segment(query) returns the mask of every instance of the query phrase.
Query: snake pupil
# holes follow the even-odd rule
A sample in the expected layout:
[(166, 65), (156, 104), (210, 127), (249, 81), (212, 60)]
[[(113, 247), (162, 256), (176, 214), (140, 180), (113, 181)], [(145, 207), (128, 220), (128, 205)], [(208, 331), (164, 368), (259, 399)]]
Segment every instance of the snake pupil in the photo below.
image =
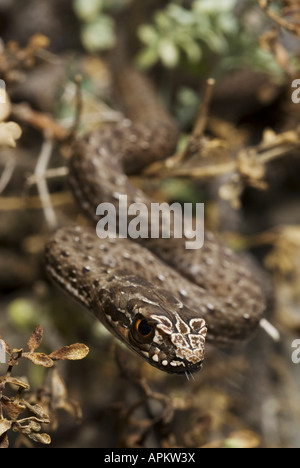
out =
[(148, 324), (147, 320), (144, 319), (139, 321), (138, 326), (137, 328), (139, 333), (143, 336), (148, 336), (152, 331), (152, 327)]

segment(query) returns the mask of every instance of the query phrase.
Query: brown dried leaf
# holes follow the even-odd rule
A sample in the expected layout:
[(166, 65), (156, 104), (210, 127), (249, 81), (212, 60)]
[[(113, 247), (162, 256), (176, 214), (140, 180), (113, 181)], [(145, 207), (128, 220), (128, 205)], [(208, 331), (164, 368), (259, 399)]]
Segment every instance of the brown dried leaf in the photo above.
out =
[(43, 353), (23, 353), (23, 355), (22, 356), (29, 360), (34, 364), (40, 366), (42, 366), (48, 368), (53, 366), (54, 364), (53, 360), (50, 357)]
[(30, 37), (30, 38), (28, 42), (28, 47), (31, 48), (38, 49), (42, 49), (47, 48), (50, 44), (50, 39), (46, 36), (40, 33), (37, 33)]
[(25, 407), (24, 405), (10, 399), (6, 397), (2, 397), (2, 402), (3, 408), (6, 414), (10, 419), (15, 420), (18, 418), (20, 414), (24, 411)]
[(219, 195), (221, 199), (228, 201), (231, 205), (236, 210), (240, 208), (241, 204), (240, 198), (244, 188), (243, 184), (239, 176), (238, 175), (234, 175), (231, 179), (222, 185), (219, 190)]
[(85, 358), (89, 352), (89, 348), (84, 344), (80, 343), (76, 343), (69, 346), (65, 346), (53, 352), (49, 355), (50, 358), (54, 360), (80, 360)]
[(53, 401), (56, 407), (61, 404), (61, 402), (66, 400), (67, 398), (67, 389), (64, 381), (60, 375), (58, 373), (56, 369), (54, 369), (52, 373), (51, 382), (51, 389)]
[(29, 384), (28, 384), (25, 382), (10, 376), (6, 376), (4, 377), (5, 383), (10, 383), (11, 385), (15, 385), (24, 389), (28, 389), (30, 388)]
[(17, 140), (21, 137), (22, 133), (22, 129), (21, 128), (17, 123), (13, 122), (1, 122), (0, 125), (0, 146), (16, 147), (16, 140)]
[[(9, 97), (5, 90), (1, 89), (0, 90), (0, 100), (1, 104), (0, 109), (0, 122), (2, 122), (8, 118), (11, 112), (11, 105)], [(2, 101), (1, 99), (2, 96)]]
[(22, 400), (22, 404), (36, 417), (42, 422), (45, 423), (49, 423), (50, 421), (49, 415), (48, 414), (41, 405), (38, 404), (32, 405), (28, 402), (26, 400)]
[(25, 435), (29, 435), (33, 432), (37, 432), (41, 430), (41, 424), (32, 417), (28, 417), (21, 420), (17, 421), (14, 422), (13, 431), (15, 432), (19, 432)]
[(243, 177), (247, 177), (245, 178), (248, 179), (248, 183), (253, 186), (257, 186), (258, 183), (262, 183), (266, 170), (264, 164), (258, 159), (256, 150), (253, 148), (249, 149), (241, 150), (238, 155), (237, 161), (239, 170)]
[(23, 350), (23, 348), (13, 348), (11, 352), (13, 353), (11, 354), (18, 354), (16, 355), (22, 354)]
[(71, 415), (76, 421), (80, 421), (82, 418), (82, 413), (80, 405), (76, 401), (68, 399), (68, 394), (66, 386), (64, 381), (58, 373), (56, 369), (53, 370), (51, 382), (52, 397), (52, 401), (55, 409), (61, 409), (65, 411)]
[(28, 437), (34, 441), (39, 443), (46, 444), (48, 444), (47, 445), (51, 443), (51, 437), (46, 433), (30, 433), (32, 434), (28, 434)]
[(1, 436), (11, 428), (12, 422), (4, 418), (5, 419), (0, 419), (0, 436)]
[(37, 326), (30, 337), (27, 344), (28, 348), (31, 351), (29, 352), (34, 352), (40, 345), (42, 341), (43, 337), (43, 329), (41, 325), (37, 325)]

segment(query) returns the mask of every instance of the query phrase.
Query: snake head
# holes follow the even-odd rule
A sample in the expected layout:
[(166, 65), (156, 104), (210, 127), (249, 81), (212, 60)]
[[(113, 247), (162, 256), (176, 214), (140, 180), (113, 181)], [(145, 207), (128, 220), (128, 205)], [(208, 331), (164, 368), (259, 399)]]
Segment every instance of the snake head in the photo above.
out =
[[(204, 358), (205, 339), (207, 332), (205, 321), (183, 305), (180, 301), (164, 290), (152, 288), (150, 300), (149, 287), (139, 284), (138, 298), (135, 293), (135, 288), (123, 289), (123, 295), (127, 297), (126, 310), (121, 314), (110, 304), (106, 301), (106, 315), (110, 314), (109, 326), (114, 328), (114, 334), (153, 366), (170, 373), (181, 373), (192, 372), (200, 369)], [(123, 320), (119, 320), (122, 314)]]
[(164, 309), (156, 305), (144, 303), (137, 307), (137, 312), (129, 330), (128, 337), (130, 343), (132, 347), (139, 346), (139, 351), (148, 361), (152, 365), (168, 372), (177, 373), (192, 372), (200, 369), (204, 359), (205, 338), (207, 333), (207, 329), (204, 320), (198, 317), (187, 317), (191, 314), (179, 314), (173, 311), (171, 316)]

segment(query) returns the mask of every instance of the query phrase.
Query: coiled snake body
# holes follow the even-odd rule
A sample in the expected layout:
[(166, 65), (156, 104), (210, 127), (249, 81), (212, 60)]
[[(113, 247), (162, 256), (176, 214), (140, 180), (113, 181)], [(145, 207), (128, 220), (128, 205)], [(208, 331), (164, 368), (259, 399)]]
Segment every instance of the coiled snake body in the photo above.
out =
[[(260, 288), (242, 261), (232, 252), (220, 243), (212, 233), (206, 231), (204, 246), (198, 250), (186, 250), (184, 239), (143, 239), (144, 245), (123, 238), (99, 240), (95, 228), (79, 227), (67, 227), (58, 230), (48, 242), (45, 250), (46, 268), (50, 276), (69, 293), (93, 312), (100, 321), (117, 337), (153, 365), (168, 372), (180, 372), (195, 371), (201, 367), (204, 357), (205, 338), (218, 345), (232, 346), (247, 340), (256, 328), (265, 309), (265, 301)], [(142, 202), (149, 206), (151, 200), (141, 191), (132, 186), (126, 175), (137, 172), (149, 163), (163, 158), (171, 154), (176, 144), (178, 132), (176, 125), (162, 105), (148, 81), (133, 70), (123, 70), (118, 80), (119, 90), (128, 118), (121, 123), (104, 126), (76, 142), (70, 165), (70, 183), (77, 200), (90, 219), (97, 223), (96, 208), (103, 201), (113, 203), (116, 207), (119, 194), (127, 195), (129, 203)]]

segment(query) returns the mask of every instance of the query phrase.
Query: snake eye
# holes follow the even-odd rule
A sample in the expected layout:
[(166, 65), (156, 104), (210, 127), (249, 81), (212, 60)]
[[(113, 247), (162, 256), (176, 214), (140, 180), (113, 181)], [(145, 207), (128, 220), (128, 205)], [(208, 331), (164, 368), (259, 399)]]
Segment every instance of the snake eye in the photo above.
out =
[(139, 334), (145, 337), (149, 336), (152, 332), (153, 328), (145, 319), (138, 319), (136, 323), (136, 329)]
[(137, 319), (134, 324), (133, 335), (136, 340), (142, 342), (146, 342), (151, 341), (152, 338), (154, 333), (154, 328), (151, 323), (149, 323), (146, 319), (139, 317)]

